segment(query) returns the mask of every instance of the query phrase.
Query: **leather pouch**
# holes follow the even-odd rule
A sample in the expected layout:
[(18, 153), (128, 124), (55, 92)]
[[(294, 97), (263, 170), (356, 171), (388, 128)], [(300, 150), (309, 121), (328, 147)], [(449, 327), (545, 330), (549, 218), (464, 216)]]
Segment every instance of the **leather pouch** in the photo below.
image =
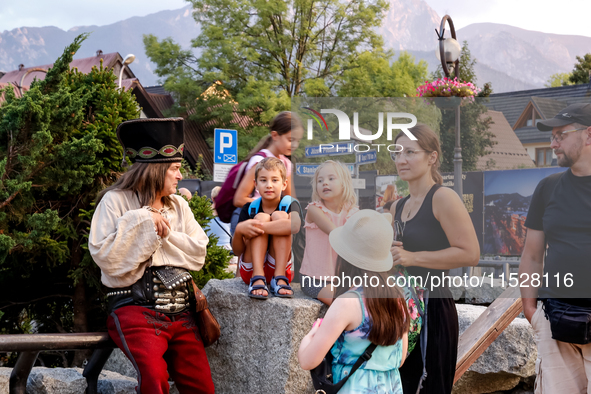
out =
[(221, 330), (219, 324), (209, 309), (206, 297), (192, 280), (192, 284), (196, 302), (196, 313), (195, 318), (203, 343), (206, 348), (218, 340), (221, 334)]

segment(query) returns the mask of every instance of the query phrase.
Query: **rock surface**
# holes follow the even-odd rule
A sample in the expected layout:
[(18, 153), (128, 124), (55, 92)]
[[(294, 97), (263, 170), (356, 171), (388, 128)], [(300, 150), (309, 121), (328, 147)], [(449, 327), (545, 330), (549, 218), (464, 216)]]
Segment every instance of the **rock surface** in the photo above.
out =
[(456, 281), (456, 284), (462, 284), (459, 286), (453, 286), (449, 288), (452, 293), (455, 301), (464, 302), (468, 304), (474, 304), (479, 305), (492, 303), (506, 288), (500, 279), (495, 279), (491, 281), (491, 277), (473, 276), (464, 281), (464, 279)]
[[(516, 318), (476, 361), (455, 385), (454, 394), (464, 393), (479, 394), (513, 389), (525, 378), (529, 378), (535, 374), (535, 363), (537, 355), (537, 349), (533, 337), (533, 330), (525, 318)], [(468, 305), (457, 304), (459, 318), (460, 334), (466, 330), (480, 315), (487, 307)]]
[(84, 393), (87, 387), (86, 379), (82, 376), (83, 370), (80, 368), (54, 368), (36, 367), (32, 369), (27, 382), (27, 394), (75, 394)]
[(122, 375), (118, 373), (106, 370), (103, 370), (99, 376), (99, 378), (97, 386), (98, 394), (128, 394), (135, 393), (135, 388), (137, 384), (137, 379)]
[(309, 372), (300, 368), (297, 359), (297, 351), (302, 338), (308, 333), (315, 320), (325, 309), (320, 302), (305, 297), (297, 284), (292, 284), (296, 296), (292, 299), (278, 298), (271, 296), (266, 300), (257, 300), (249, 298), (247, 294), (247, 287), (240, 278), (221, 281), (211, 279), (202, 291), (207, 297), (210, 309), (221, 325), (222, 332), (219, 343), (207, 348), (207, 352), (217, 393), (294, 393), (313, 392)]
[(4, 394), (9, 392), (9, 381), (10, 375), (12, 371), (12, 368), (2, 367), (0, 367), (0, 393)]
[[(86, 379), (82, 376), (83, 370), (79, 368), (56, 368), (34, 367), (30, 373), (26, 390), (27, 394), (79, 394), (84, 393), (87, 387)], [(138, 381), (134, 378), (128, 377), (115, 372), (103, 370), (99, 377), (97, 388), (99, 394), (136, 394), (135, 388)], [(12, 372), (12, 368), (0, 368), (0, 394), (4, 394), (9, 392), (9, 379)], [(170, 394), (178, 394), (178, 390), (171, 381)]]
[(130, 377), (136, 380), (137, 378), (137, 373), (135, 369), (130, 361), (120, 349), (114, 349), (109, 358), (105, 364), (103, 371), (111, 371), (115, 372), (124, 376)]

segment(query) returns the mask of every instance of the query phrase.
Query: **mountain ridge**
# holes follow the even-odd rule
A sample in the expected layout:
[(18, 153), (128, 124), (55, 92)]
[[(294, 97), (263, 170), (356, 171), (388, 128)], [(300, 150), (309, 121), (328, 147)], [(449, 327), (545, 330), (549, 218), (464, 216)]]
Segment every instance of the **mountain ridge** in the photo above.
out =
[[(156, 84), (158, 78), (153, 72), (155, 65), (151, 63), (145, 54), (142, 38), (143, 34), (154, 34), (160, 39), (170, 37), (184, 48), (190, 48), (191, 40), (199, 35), (200, 29), (193, 17), (191, 9), (188, 5), (180, 9), (162, 11), (144, 16), (136, 16), (106, 25), (77, 26), (64, 30), (53, 26), (17, 28), (0, 32), (0, 70), (5, 71), (15, 70), (20, 63), (28, 67), (53, 63), (75, 36), (83, 32), (93, 32), (84, 43), (76, 58), (93, 56), (99, 48), (105, 53), (118, 51), (123, 57), (130, 52), (136, 55), (136, 61), (130, 66), (144, 86)], [(459, 42), (467, 41), (473, 57), (478, 61), (476, 68), (477, 82), (481, 87), (485, 82), (492, 82), (493, 91), (497, 92), (541, 88), (552, 74), (571, 71), (578, 56), (591, 52), (591, 37), (538, 32), (509, 25), (488, 22), (471, 24), (456, 30)], [(393, 49), (398, 53), (404, 49), (419, 59), (428, 61), (430, 71), (434, 70), (439, 63), (435, 56), (437, 41), (434, 29), (439, 27), (441, 17), (423, 0), (390, 0), (390, 7), (379, 30), (384, 38), (385, 49)]]

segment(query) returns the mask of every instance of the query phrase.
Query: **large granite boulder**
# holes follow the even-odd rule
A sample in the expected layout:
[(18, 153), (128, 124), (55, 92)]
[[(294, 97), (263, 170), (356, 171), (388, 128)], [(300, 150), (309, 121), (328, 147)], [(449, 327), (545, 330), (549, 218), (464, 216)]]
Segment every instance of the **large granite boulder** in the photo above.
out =
[(0, 393), (4, 394), (9, 392), (9, 380), (12, 370), (12, 368), (2, 367), (0, 367)]
[(28, 378), (26, 390), (28, 394), (75, 394), (84, 393), (87, 387), (86, 379), (82, 376), (83, 370), (80, 368), (56, 368), (34, 367)]
[[(26, 389), (27, 394), (79, 394), (84, 393), (87, 387), (86, 379), (82, 375), (83, 370), (79, 368), (56, 368), (34, 367), (30, 373)], [(135, 388), (137, 384), (137, 380), (111, 371), (103, 370), (99, 376), (97, 387), (99, 394), (136, 394)], [(0, 368), (0, 394), (9, 393), (9, 379), (12, 372), (12, 368)], [(171, 381), (171, 387), (170, 394), (178, 394), (178, 391)]]
[[(509, 390), (513, 389), (521, 382), (535, 375), (535, 363), (537, 356), (537, 349), (533, 337), (534, 333), (528, 321), (523, 318), (516, 318), (485, 351), (454, 386), (454, 394), (465, 393), (475, 394)], [(487, 308), (480, 306), (457, 304), (459, 320), (460, 334), (466, 330)]]
[(97, 386), (98, 394), (131, 394), (136, 392), (135, 388), (137, 384), (137, 379), (126, 376), (107, 370), (103, 370), (99, 376), (99, 378)]
[(133, 365), (125, 355), (120, 349), (114, 349), (109, 358), (105, 364), (103, 368), (104, 371), (112, 371), (124, 376), (130, 377), (137, 381), (137, 373)]
[(302, 338), (308, 333), (314, 322), (325, 309), (322, 304), (303, 295), (298, 284), (291, 284), (295, 291), (295, 297), (291, 299), (278, 298), (271, 296), (266, 300), (257, 300), (249, 298), (247, 294), (247, 287), (240, 278), (225, 280), (210, 280), (203, 290), (208, 300), (210, 309), (221, 325), (222, 334), (219, 343), (208, 348), (207, 352), (217, 393), (247, 394), (254, 393), (298, 393), (313, 392), (309, 372), (301, 369), (297, 360), (297, 351)]
[(503, 286), (503, 282), (499, 279), (491, 279), (490, 276), (473, 276), (468, 278), (460, 277), (455, 277), (455, 282), (452, 281), (453, 286), (449, 288), (456, 302), (463, 302), (468, 304), (485, 305), (490, 304), (507, 289)]

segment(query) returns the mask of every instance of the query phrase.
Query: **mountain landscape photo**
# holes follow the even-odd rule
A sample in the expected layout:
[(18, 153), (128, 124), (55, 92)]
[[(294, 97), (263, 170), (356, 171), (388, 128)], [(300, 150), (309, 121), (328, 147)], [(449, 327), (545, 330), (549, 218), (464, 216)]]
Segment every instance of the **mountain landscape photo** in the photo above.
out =
[[(92, 33), (75, 57), (80, 58), (92, 56), (100, 49), (104, 53), (119, 52), (123, 57), (132, 52), (137, 58), (130, 67), (144, 86), (158, 84), (158, 78), (153, 72), (155, 65), (150, 62), (145, 54), (142, 38), (146, 34), (152, 34), (161, 39), (170, 37), (184, 48), (188, 49), (192, 40), (199, 35), (200, 29), (193, 17), (190, 5), (180, 9), (159, 12), (142, 17), (134, 17), (104, 26), (82, 26), (72, 28), (66, 31), (56, 27), (23, 27), (0, 32), (0, 71), (15, 70), (21, 64), (27, 67), (51, 64), (74, 38), (83, 31)], [(491, 23), (475, 23), (457, 30), (457, 37), (460, 42), (467, 40), (473, 58), (477, 59), (476, 72), (478, 86), (491, 81), (495, 93), (543, 87), (552, 74), (571, 71), (577, 57), (591, 52), (591, 37), (551, 34), (527, 30), (507, 25)], [(429, 71), (434, 71), (439, 63), (435, 56), (437, 42), (435, 28), (439, 29), (441, 18), (424, 0), (390, 0), (390, 7), (379, 30), (384, 39), (385, 48), (394, 50), (397, 56), (403, 49), (415, 56), (416, 60), (425, 60), (429, 65)]]

